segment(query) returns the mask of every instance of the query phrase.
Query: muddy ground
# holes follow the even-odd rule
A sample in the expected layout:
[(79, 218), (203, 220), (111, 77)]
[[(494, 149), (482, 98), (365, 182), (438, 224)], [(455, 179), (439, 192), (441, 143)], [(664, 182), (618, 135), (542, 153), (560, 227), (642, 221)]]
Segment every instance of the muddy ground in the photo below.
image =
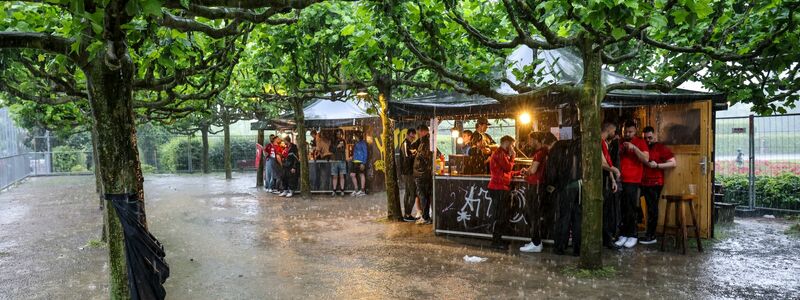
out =
[[(563, 271), (576, 264), (577, 258), (546, 254), (521, 254), (515, 250), (505, 253), (484, 249), (485, 241), (433, 236), (430, 226), (376, 221), (384, 215), (385, 199), (381, 194), (360, 198), (320, 196), (313, 200), (288, 199), (266, 194), (254, 187), (254, 174), (238, 174), (236, 179), (227, 182), (218, 175), (150, 176), (146, 179), (147, 209), (150, 228), (166, 247), (171, 276), (165, 284), (169, 299), (362, 298), (448, 298), (471, 299), (498, 298), (615, 299), (619, 298), (654, 299), (797, 299), (800, 295), (800, 238), (783, 233), (791, 222), (779, 219), (738, 219), (733, 225), (717, 230), (718, 239), (707, 243), (707, 252), (686, 254), (658, 252), (655, 247), (639, 246), (631, 250), (605, 253), (605, 263), (617, 271), (613, 277), (601, 279), (578, 278)], [(0, 299), (107, 299), (107, 283), (105, 249), (86, 245), (99, 237), (101, 222), (92, 177), (34, 177), (0, 195)], [(463, 263), (463, 255), (487, 256), (488, 261), (475, 264)]]

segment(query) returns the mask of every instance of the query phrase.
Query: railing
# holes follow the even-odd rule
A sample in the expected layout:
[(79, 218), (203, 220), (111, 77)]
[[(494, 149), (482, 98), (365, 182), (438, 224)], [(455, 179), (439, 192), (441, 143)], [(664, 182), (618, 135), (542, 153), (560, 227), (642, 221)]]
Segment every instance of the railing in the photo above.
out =
[(26, 153), (27, 154), (20, 154), (3, 157), (0, 157), (0, 190), (3, 190), (15, 183), (31, 175), (33, 170), (31, 164), (30, 155)]

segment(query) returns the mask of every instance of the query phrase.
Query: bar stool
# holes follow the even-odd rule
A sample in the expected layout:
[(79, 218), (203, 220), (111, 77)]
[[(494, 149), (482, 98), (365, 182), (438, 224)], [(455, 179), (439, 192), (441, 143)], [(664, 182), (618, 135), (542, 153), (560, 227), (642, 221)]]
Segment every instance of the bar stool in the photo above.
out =
[[(666, 237), (665, 239), (668, 230), (673, 230), (674, 232), (676, 248), (680, 242), (684, 256), (687, 252), (687, 228), (693, 227), (697, 244), (698, 252), (703, 252), (701, 239), (699, 233), (699, 227), (695, 215), (693, 206), (693, 202), (696, 198), (696, 195), (665, 195), (666, 203), (666, 209), (663, 226), (660, 234), (661, 244), (661, 251), (665, 251)], [(672, 206), (675, 206), (675, 226), (667, 225), (670, 212)], [(692, 225), (687, 225), (684, 219), (685, 207), (687, 204), (689, 208), (692, 221)]]

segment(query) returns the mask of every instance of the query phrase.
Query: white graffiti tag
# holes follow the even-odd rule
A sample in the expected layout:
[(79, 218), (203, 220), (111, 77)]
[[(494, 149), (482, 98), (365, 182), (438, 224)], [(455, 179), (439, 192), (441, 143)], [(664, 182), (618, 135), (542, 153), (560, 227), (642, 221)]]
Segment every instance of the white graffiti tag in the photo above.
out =
[[(480, 217), (480, 209), (482, 200), (486, 199), (490, 201), (487, 207), (491, 206), (491, 199), (488, 195), (488, 191), (478, 187), (475, 185), (469, 186), (469, 191), (465, 193), (465, 202), (461, 209), (457, 215), (457, 222), (462, 222), (466, 228), (467, 225), (466, 222), (471, 219), (473, 212), (476, 217)], [(477, 195), (475, 195), (475, 190), (478, 189)], [(487, 210), (487, 217), (489, 216), (489, 212)]]

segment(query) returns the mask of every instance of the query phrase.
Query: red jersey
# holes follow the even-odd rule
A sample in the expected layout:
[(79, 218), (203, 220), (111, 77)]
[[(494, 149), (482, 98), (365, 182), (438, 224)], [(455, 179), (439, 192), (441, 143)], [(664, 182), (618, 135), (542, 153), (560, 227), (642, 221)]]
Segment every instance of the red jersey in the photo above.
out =
[(490, 159), (490, 180), (488, 185), (488, 189), (493, 190), (510, 190), (510, 185), (512, 177), (512, 172), (514, 164), (508, 152), (502, 148), (497, 148), (492, 155)]
[[(670, 149), (660, 143), (655, 143), (649, 146), (649, 155), (650, 161), (654, 161), (659, 164), (664, 163), (673, 158), (674, 156)], [(642, 186), (663, 186), (664, 182), (664, 169), (651, 168), (645, 165), (642, 181)]]
[(546, 161), (549, 151), (547, 147), (542, 147), (535, 152), (532, 157), (532, 162), (538, 162), (538, 166), (535, 173), (527, 175), (525, 179), (530, 184), (537, 184), (541, 183), (544, 178), (544, 174), (546, 165)]
[[(624, 141), (620, 140), (620, 147), (621, 150), (620, 159), (621, 182), (625, 183), (631, 183), (640, 184), (642, 180), (644, 166), (636, 154), (634, 150), (629, 150), (624, 147)], [(643, 152), (647, 152), (648, 148), (646, 142), (642, 139), (638, 137), (635, 137), (629, 142), (637, 147)]]
[(609, 166), (609, 167), (613, 167), (613, 165), (610, 154), (608, 149), (608, 145), (606, 141), (602, 140), (601, 141), (601, 145), (603, 156)]

